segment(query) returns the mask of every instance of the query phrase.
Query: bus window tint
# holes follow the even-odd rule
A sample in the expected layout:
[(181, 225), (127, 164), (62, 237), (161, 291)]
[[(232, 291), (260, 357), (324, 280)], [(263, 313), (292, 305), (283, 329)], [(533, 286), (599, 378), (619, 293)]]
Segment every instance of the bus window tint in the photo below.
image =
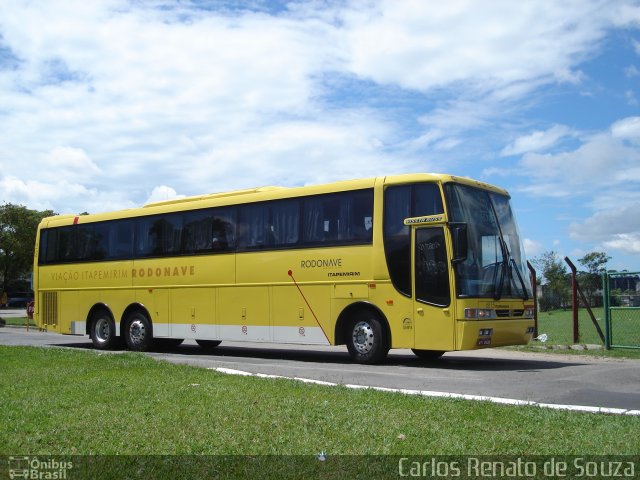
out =
[(119, 220), (114, 222), (106, 222), (103, 224), (108, 232), (109, 239), (108, 254), (108, 258), (113, 259), (126, 259), (131, 257), (133, 252), (134, 238), (134, 220)]
[(384, 245), (390, 277), (397, 290), (406, 295), (410, 296), (412, 292), (411, 283), (411, 261), (410, 228), (404, 224), (404, 219), (412, 216), (411, 209), (412, 202), (411, 197), (412, 186), (389, 187), (385, 192), (384, 213)]
[(290, 246), (298, 244), (299, 240), (299, 234), (300, 202), (297, 200), (286, 200), (288, 201), (272, 202), (270, 212), (270, 226), (273, 242), (273, 246), (280, 247)]
[(137, 238), (136, 252), (140, 257), (158, 256), (176, 254), (180, 253), (181, 246), (182, 224), (182, 214), (169, 214), (160, 216), (140, 217), (137, 222)]
[(318, 244), (367, 243), (372, 241), (373, 196), (372, 191), (367, 190), (309, 197), (304, 200), (303, 242), (308, 245)]
[(183, 253), (225, 252), (235, 248), (235, 208), (218, 208), (216, 209), (198, 210), (186, 212), (184, 218), (184, 225), (182, 234), (183, 246)]
[[(298, 248), (303, 245), (312, 246), (371, 243), (373, 222), (373, 190), (360, 190), (351, 192), (262, 202), (237, 206), (219, 207), (60, 227), (41, 230), (39, 264), (47, 264), (144, 258), (264, 249)], [(301, 209), (304, 209), (304, 221), (301, 223)], [(300, 231), (302, 223), (304, 235)]]
[(245, 205), (240, 207), (239, 224), (239, 237), (238, 250), (250, 249), (281, 248), (298, 244), (299, 236), (299, 200), (285, 200)]
[(269, 215), (268, 207), (264, 204), (253, 204), (251, 205), (244, 205), (240, 208), (239, 219), (239, 229), (238, 233), (239, 241), (238, 246), (240, 250), (249, 249), (264, 248), (270, 241), (272, 233), (269, 229), (269, 223), (268, 219)]
[(408, 296), (412, 295), (411, 276), (411, 247), (410, 228), (403, 223), (406, 218), (438, 214), (444, 211), (440, 190), (436, 184), (425, 183), (413, 185), (402, 185), (390, 187), (385, 190), (384, 198), (383, 231), (385, 252), (390, 275), (392, 282), (398, 291)]

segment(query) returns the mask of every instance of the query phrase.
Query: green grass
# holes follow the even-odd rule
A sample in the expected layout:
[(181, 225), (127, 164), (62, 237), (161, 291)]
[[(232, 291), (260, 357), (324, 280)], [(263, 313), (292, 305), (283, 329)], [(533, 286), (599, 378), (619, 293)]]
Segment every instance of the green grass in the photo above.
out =
[(34, 320), (26, 317), (10, 317), (4, 318), (0, 313), (0, 317), (7, 325), (14, 326), (26, 326), (28, 320), (30, 326), (35, 327), (37, 326)]
[[(573, 344), (573, 315), (571, 309), (567, 310), (557, 310), (546, 312), (540, 312), (538, 316), (538, 334), (547, 334), (548, 338), (547, 343), (532, 342), (531, 347), (539, 346), (568, 345)], [(640, 310), (626, 309), (612, 311), (613, 319), (613, 344), (640, 346)], [(587, 344), (602, 345), (602, 342), (592, 321), (586, 309), (579, 309), (578, 315), (579, 337), (579, 344)], [(572, 354), (583, 355), (592, 355), (625, 358), (640, 358), (640, 349), (611, 349), (613, 350), (568, 351)], [(606, 333), (603, 308), (593, 308), (593, 312), (603, 333)]]
[(314, 455), (324, 450), (329, 455), (476, 455), (491, 454), (540, 455), (637, 454), (640, 450), (640, 417), (577, 413), (532, 407), (517, 407), (478, 402), (424, 398), (372, 391), (310, 385), (282, 379), (259, 379), (224, 375), (205, 369), (159, 362), (139, 353), (106, 354), (90, 351), (82, 352), (56, 348), (0, 347), (1, 368), (0, 455), (140, 455), (214, 454), (219, 455)]
[[(546, 333), (548, 337), (547, 343), (554, 344), (573, 344), (573, 321), (572, 312), (569, 308), (568, 310), (556, 310), (545, 312), (539, 312), (538, 317), (538, 334)], [(580, 341), (577, 343), (590, 344), (603, 344), (592, 322), (586, 309), (579, 309), (579, 327)], [(602, 308), (594, 308), (592, 310), (602, 331), (605, 332), (604, 319), (604, 313)]]

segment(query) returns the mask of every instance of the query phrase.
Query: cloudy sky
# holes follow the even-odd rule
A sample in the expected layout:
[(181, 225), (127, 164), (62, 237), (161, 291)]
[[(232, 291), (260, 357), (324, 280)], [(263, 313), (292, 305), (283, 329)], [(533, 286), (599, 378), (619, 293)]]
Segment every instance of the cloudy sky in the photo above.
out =
[(263, 185), (295, 186), (344, 179), (413, 172), (440, 172), (469, 176), (507, 188), (512, 195), (529, 258), (551, 249), (575, 259), (592, 250), (606, 250), (613, 258), (610, 268), (640, 271), (640, 0), (565, 0), (561, 2), (533, 0), (241, 1), (121, 1), (7, 0), (0, 3), (0, 200), (63, 213), (94, 212), (138, 206), (154, 200)]

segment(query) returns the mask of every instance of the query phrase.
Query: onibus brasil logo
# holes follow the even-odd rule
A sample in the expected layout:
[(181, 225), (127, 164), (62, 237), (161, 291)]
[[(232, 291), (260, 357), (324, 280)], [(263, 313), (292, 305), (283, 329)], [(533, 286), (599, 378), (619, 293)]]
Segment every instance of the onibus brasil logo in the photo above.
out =
[(37, 457), (21, 456), (11, 456), (8, 458), (9, 478), (13, 479), (54, 480), (63, 480), (68, 479), (68, 471), (73, 468), (73, 462), (54, 459), (49, 458), (43, 459)]

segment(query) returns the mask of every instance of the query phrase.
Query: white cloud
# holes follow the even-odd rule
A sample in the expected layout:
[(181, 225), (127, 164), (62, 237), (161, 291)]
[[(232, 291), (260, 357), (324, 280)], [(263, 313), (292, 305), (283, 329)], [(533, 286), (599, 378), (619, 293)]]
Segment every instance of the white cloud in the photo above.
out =
[(570, 234), (572, 238), (592, 242), (599, 242), (605, 247), (620, 250), (634, 254), (640, 254), (640, 202), (628, 205), (619, 205), (616, 209), (598, 211), (581, 223), (575, 223), (570, 226)]
[(154, 187), (151, 193), (145, 203), (146, 204), (184, 198), (186, 195), (181, 195), (176, 192), (176, 190), (171, 187), (164, 185)]
[(107, 191), (101, 191), (97, 189), (90, 189), (81, 184), (71, 182), (61, 179), (57, 181), (45, 182), (37, 180), (22, 180), (14, 176), (0, 177), (0, 202), (8, 202), (22, 204), (38, 210), (52, 210), (58, 213), (80, 213), (84, 211), (95, 212), (131, 208), (136, 205), (119, 192)]
[(517, 155), (532, 152), (537, 152), (542, 150), (546, 150), (555, 145), (563, 138), (575, 134), (569, 127), (562, 125), (555, 125), (544, 131), (536, 131), (518, 138), (511, 144), (506, 147), (502, 150), (501, 155), (506, 156)]
[(445, 4), (416, 1), (399, 2), (392, 0), (375, 2), (375, 9), (355, 9), (345, 14), (345, 22), (348, 28), (348, 68), (355, 74), (384, 84), (395, 83), (407, 88), (423, 90), (455, 84), (481, 92), (491, 92), (522, 82), (534, 82), (543, 77), (550, 81), (571, 82), (579, 81), (581, 74), (573, 69), (576, 57), (588, 55), (590, 47), (604, 35), (604, 29), (612, 21), (605, 5), (577, 0), (552, 4), (529, 1), (515, 3), (510, 1), (478, 2), (467, 0), (452, 0)]
[(631, 142), (640, 144), (640, 117), (636, 116), (637, 117), (629, 117), (616, 122), (611, 127), (611, 135), (615, 138), (632, 141)]
[(537, 241), (528, 238), (524, 238), (523, 241), (524, 249), (528, 258), (532, 258), (537, 256), (541, 254), (544, 250), (543, 244)]
[[(566, 207), (572, 202), (581, 204), (593, 212), (587, 219), (572, 222), (569, 227), (569, 234), (572, 239), (599, 249), (614, 249), (627, 254), (640, 254), (640, 117), (627, 117), (613, 123), (608, 129), (588, 135), (576, 132), (572, 135), (581, 142), (576, 148), (552, 153), (525, 153), (515, 168), (509, 169), (510, 175), (527, 178), (527, 183), (516, 190), (538, 198), (545, 197), (562, 201)], [(528, 151), (534, 146), (544, 144), (545, 134), (524, 136), (525, 141), (515, 142), (509, 147), (516, 151)], [(578, 215), (579, 208), (575, 206), (571, 211)], [(504, 173), (494, 168), (489, 173)]]
[(640, 233), (632, 233), (628, 234), (619, 234), (613, 235), (613, 238), (604, 242), (603, 245), (607, 248), (618, 250), (628, 253), (638, 255), (640, 254)]
[(610, 129), (584, 138), (583, 143), (573, 150), (550, 154), (530, 153), (524, 155), (518, 165), (519, 173), (531, 179), (530, 192), (541, 187), (569, 191), (574, 195), (599, 188), (611, 187), (632, 181), (640, 181), (640, 172), (637, 167), (640, 161), (640, 149), (633, 145), (628, 144), (625, 140), (636, 140), (638, 126), (634, 116), (614, 123)]
[(68, 179), (72, 178), (78, 178), (82, 179), (91, 178), (102, 173), (99, 167), (91, 160), (83, 149), (68, 147), (55, 147), (44, 157), (42, 161), (46, 168), (50, 169), (52, 174), (56, 176)]

